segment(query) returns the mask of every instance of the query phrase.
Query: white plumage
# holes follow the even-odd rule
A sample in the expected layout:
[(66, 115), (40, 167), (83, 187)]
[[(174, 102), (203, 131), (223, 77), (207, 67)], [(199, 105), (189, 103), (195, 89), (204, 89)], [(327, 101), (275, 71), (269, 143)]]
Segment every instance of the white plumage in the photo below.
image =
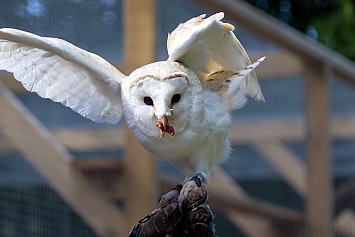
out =
[(17, 80), (21, 82), (26, 89), (69, 107), (83, 116), (96, 122), (117, 123), (123, 114), (137, 141), (150, 152), (162, 159), (171, 161), (188, 179), (198, 173), (202, 173), (206, 183), (214, 172), (216, 165), (227, 158), (230, 147), (227, 137), (231, 110), (240, 108), (245, 104), (247, 94), (258, 101), (265, 101), (253, 69), (265, 58), (263, 58), (252, 64), (244, 49), (233, 33), (234, 26), (221, 22), (224, 13), (218, 13), (205, 19), (204, 15), (194, 18), (179, 26), (168, 36), (168, 60), (146, 65), (132, 72), (129, 76), (125, 76), (110, 64), (100, 57), (59, 39), (42, 37), (23, 31), (12, 29), (0, 29), (0, 69), (12, 72)]

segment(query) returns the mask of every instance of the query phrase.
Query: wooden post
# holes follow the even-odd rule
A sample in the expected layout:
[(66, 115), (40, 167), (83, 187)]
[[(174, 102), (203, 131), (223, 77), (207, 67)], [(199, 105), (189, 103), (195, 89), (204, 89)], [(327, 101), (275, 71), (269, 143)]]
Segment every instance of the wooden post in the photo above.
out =
[[(153, 156), (138, 144), (127, 127), (127, 138), (125, 153), (126, 158), (125, 162), (126, 186), (126, 198), (127, 224), (129, 230), (137, 221), (153, 210), (157, 203), (156, 192), (155, 162)], [(125, 63), (125, 73), (128, 74), (133, 70), (154, 60), (155, 30), (155, 7), (154, 0), (124, 0), (124, 41)]]
[(330, 70), (324, 66), (316, 66), (308, 64), (306, 70), (306, 97), (307, 119), (307, 146), (306, 150), (308, 186), (306, 205), (306, 230), (309, 237), (332, 237), (331, 222), (333, 212), (332, 207), (332, 180), (329, 127), (329, 90), (328, 86)]
[(123, 4), (124, 22), (124, 53), (125, 61), (124, 65), (125, 73), (129, 73), (135, 69), (149, 63), (153, 62), (155, 55), (155, 1), (153, 0), (139, 1), (141, 0), (125, 0)]

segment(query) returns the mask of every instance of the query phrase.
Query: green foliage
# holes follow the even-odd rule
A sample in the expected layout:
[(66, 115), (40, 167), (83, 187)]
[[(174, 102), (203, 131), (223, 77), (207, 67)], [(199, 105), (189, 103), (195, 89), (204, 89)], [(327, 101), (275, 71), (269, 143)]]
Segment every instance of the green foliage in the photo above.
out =
[(305, 33), (332, 49), (355, 61), (355, 25), (354, 0), (271, 0), (246, 0), (257, 7), (284, 22)]
[(355, 61), (355, 22), (354, 5), (353, 1), (349, 0), (342, 0), (340, 8), (337, 9), (331, 13), (328, 17), (315, 19), (312, 22), (312, 26), (313, 25), (318, 34), (318, 40), (325, 45), (334, 50)]
[(339, 4), (339, 0), (245, 0), (258, 8), (286, 23), (303, 32), (305, 32), (307, 28), (312, 20), (329, 16), (332, 11), (337, 8)]

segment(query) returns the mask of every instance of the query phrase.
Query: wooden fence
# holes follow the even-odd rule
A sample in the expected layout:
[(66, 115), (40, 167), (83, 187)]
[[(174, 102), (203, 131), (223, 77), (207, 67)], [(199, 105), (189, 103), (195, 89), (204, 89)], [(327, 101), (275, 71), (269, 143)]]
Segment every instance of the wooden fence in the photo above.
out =
[[(306, 208), (302, 212), (264, 202), (251, 197), (223, 170), (219, 168), (208, 187), (212, 207), (222, 210), (231, 221), (248, 236), (258, 237), (278, 236), (272, 224), (274, 220), (292, 223), (302, 223), (312, 226), (320, 225), (347, 224), (355, 227), (355, 214), (349, 209), (333, 218), (333, 197), (331, 167), (330, 141), (334, 138), (355, 138), (355, 118), (347, 119), (331, 119), (329, 112), (329, 79), (333, 74), (355, 86), (355, 65), (350, 61), (307, 38), (303, 35), (242, 1), (236, 0), (195, 0), (195, 2), (215, 12), (223, 11), (228, 19), (256, 35), (280, 46), (282, 50), (266, 54), (267, 60), (261, 64), (257, 71), (259, 78), (298, 75), (304, 75), (306, 82), (306, 117), (301, 120), (238, 122), (231, 126), (230, 138), (232, 142), (251, 145), (281, 174), (284, 179), (306, 202)], [(0, 95), (0, 152), (15, 150), (19, 151), (60, 195), (99, 236), (127, 236), (130, 229), (137, 220), (154, 209), (159, 195), (182, 181), (156, 174), (154, 158), (136, 143), (129, 130), (120, 128), (98, 129), (61, 129), (49, 131), (25, 108), (7, 87), (13, 90), (21, 90), (19, 85), (10, 74), (1, 74)], [(125, 61), (117, 67), (128, 75), (133, 69), (155, 60), (155, 7), (154, 0), (125, 0), (123, 9), (124, 13), (124, 49)], [(90, 161), (79, 161), (72, 158), (67, 149), (83, 150), (84, 151), (109, 147), (124, 147), (126, 157), (123, 162), (104, 159), (90, 159)], [(284, 141), (303, 141), (307, 142), (306, 163), (302, 162), (293, 152), (284, 145)], [(102, 188), (100, 178), (88, 175), (93, 170), (116, 170), (115, 175), (110, 178), (110, 187)], [(114, 206), (112, 200), (122, 200), (125, 204), (125, 209), (119, 209)], [(308, 236), (332, 236), (332, 233), (314, 233)], [(257, 58), (261, 54), (253, 54), (251, 58)]]

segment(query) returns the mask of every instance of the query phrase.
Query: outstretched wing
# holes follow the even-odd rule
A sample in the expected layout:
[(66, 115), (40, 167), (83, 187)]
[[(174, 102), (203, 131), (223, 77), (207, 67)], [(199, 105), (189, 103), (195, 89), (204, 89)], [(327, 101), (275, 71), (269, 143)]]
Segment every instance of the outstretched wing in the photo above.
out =
[(14, 29), (0, 29), (0, 70), (5, 70), (14, 74), (15, 78), (22, 83), (25, 88), (29, 91), (38, 93), (42, 98), (49, 98), (55, 102), (59, 102), (77, 112), (83, 116), (96, 122), (106, 122), (112, 124), (117, 123), (120, 119), (122, 115), (122, 106), (120, 96), (120, 82), (125, 76), (109, 63), (97, 55), (90, 53), (71, 44), (61, 39), (42, 37), (26, 32)]
[[(251, 64), (251, 62), (246, 52), (232, 31), (235, 29), (231, 24), (221, 22), (225, 14), (221, 12), (213, 15), (205, 19), (205, 15), (194, 18), (180, 25), (169, 35), (167, 44), (168, 48), (169, 60), (182, 62), (191, 68), (197, 75), (203, 85), (213, 90), (218, 91), (222, 94), (229, 90), (228, 86), (233, 80), (240, 79), (240, 76), (236, 77), (237, 74), (245, 76), (240, 83), (233, 83), (239, 85), (239, 89), (244, 91), (250, 96), (258, 101), (264, 102), (264, 98), (254, 70), (243, 70)], [(260, 62), (253, 65), (254, 69)], [(236, 105), (241, 102), (236, 101)], [(224, 88), (227, 90), (220, 90)]]

